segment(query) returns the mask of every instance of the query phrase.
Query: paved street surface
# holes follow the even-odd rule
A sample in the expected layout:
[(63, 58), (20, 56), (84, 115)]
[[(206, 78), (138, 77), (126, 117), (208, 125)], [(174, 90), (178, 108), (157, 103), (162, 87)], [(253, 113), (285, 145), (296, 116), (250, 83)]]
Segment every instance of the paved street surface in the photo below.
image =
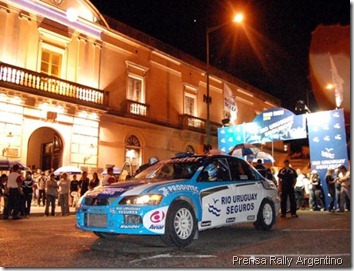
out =
[(175, 268), (182, 267), (205, 268), (229, 268), (246, 267), (257, 268), (262, 267), (283, 268), (288, 266), (303, 268), (315, 267), (328, 268), (347, 268), (352, 267), (351, 253), (351, 217), (349, 212), (339, 213), (299, 211), (299, 218), (278, 219), (277, 223), (271, 231), (258, 231), (254, 229), (252, 224), (243, 224), (206, 231), (199, 234), (199, 239), (194, 241), (188, 248), (171, 248), (164, 245), (158, 237), (144, 236), (120, 236), (113, 240), (97, 238), (93, 233), (81, 231), (75, 228), (75, 215), (66, 216), (44, 217), (42, 211), (43, 207), (36, 207), (32, 216), (28, 219), (14, 220), (0, 220), (0, 265), (4, 267), (38, 267), (127, 268)]

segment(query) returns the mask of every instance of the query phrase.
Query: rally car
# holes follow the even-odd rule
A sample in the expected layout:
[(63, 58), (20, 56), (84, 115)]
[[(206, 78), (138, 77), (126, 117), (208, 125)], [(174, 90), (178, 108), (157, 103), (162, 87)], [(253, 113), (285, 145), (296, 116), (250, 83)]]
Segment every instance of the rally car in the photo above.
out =
[(198, 231), (244, 222), (253, 222), (256, 228), (267, 230), (271, 229), (276, 220), (280, 204), (277, 191), (274, 183), (262, 177), (259, 172), (242, 159), (226, 155), (188, 155), (183, 157), (177, 157), (162, 161), (152, 165), (128, 181), (102, 186), (88, 192), (80, 199), (76, 213), (76, 223), (78, 228), (85, 231), (90, 231), (102, 238), (114, 237), (120, 234), (135, 235), (159, 235), (165, 244), (171, 246), (186, 247), (198, 236)]

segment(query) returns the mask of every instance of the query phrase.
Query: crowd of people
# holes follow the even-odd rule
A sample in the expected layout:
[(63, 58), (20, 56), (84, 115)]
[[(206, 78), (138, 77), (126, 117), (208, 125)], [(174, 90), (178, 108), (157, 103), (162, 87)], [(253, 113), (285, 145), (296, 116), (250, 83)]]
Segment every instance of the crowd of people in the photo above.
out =
[[(100, 180), (96, 172), (92, 174), (92, 178), (90, 179), (87, 172), (83, 171), (80, 178), (75, 174), (72, 175), (65, 172), (59, 175), (55, 175), (52, 170), (42, 171), (38, 169), (36, 172), (26, 171), (23, 176), (19, 169), (18, 165), (14, 165), (9, 174), (2, 174), (0, 178), (0, 203), (3, 202), (3, 219), (9, 219), (10, 217), (14, 220), (24, 218), (29, 218), (31, 214), (31, 206), (44, 207), (43, 212), (44, 216), (56, 216), (56, 207), (60, 206), (61, 215), (66, 216), (70, 214), (69, 207), (75, 207), (80, 197), (85, 194), (88, 190), (92, 190), (101, 184)], [(108, 172), (107, 176), (102, 179), (110, 178), (111, 183), (115, 177)]]
[[(310, 211), (318, 211), (341, 212), (350, 211), (350, 171), (343, 165), (337, 168), (333, 168), (329, 167), (324, 180), (321, 180), (318, 172), (314, 170), (306, 174), (302, 173), (301, 169), (294, 170), (291, 166), (289, 160), (285, 160), (282, 167), (278, 172), (274, 171), (274, 168), (269, 169), (262, 165), (261, 161), (257, 161), (255, 168), (266, 178), (275, 182), (278, 187), (280, 199), (281, 199), (281, 218), (286, 217), (286, 213), (290, 212), (291, 217), (298, 217), (296, 210), (300, 209), (304, 210), (308, 207)], [(323, 187), (324, 181), (327, 187), (330, 203), (326, 205), (326, 196)]]

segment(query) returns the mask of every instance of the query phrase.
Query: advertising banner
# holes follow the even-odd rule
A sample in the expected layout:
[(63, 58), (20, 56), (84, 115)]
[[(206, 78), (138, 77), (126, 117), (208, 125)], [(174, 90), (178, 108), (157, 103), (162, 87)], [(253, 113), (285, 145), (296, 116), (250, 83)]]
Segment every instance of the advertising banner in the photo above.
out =
[[(273, 108), (260, 113), (253, 121), (253, 126), (250, 130), (246, 129), (245, 134), (246, 142), (250, 143), (273, 142), (278, 141), (298, 139), (305, 138), (307, 137), (306, 128), (306, 115), (296, 115), (290, 111), (286, 109), (282, 108)], [(257, 130), (253, 128), (257, 126)], [(254, 133), (257, 131), (257, 134)]]
[(311, 162), (311, 169), (318, 171), (326, 197), (326, 205), (328, 206), (330, 199), (328, 195), (327, 185), (325, 179), (326, 174), (329, 167), (336, 168), (343, 164), (348, 169), (348, 162), (347, 147), (345, 129), (345, 124), (343, 110), (339, 109), (340, 110), (324, 111), (307, 115), (308, 125), (309, 142)]
[(241, 125), (240, 125), (218, 128), (218, 148), (219, 150), (227, 153), (236, 145), (242, 143), (244, 143), (244, 131), (242, 123)]

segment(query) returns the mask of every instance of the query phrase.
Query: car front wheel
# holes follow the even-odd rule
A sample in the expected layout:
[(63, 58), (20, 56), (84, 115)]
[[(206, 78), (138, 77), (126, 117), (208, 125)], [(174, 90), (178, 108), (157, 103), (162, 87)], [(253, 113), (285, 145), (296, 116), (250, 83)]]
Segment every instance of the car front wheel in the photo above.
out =
[(183, 201), (175, 201), (170, 207), (166, 217), (165, 234), (161, 236), (162, 241), (169, 246), (185, 247), (192, 243), (195, 234), (197, 229), (197, 225), (195, 215), (193, 209), (187, 202)]
[(254, 224), (255, 228), (257, 229), (270, 230), (275, 222), (276, 217), (275, 212), (274, 204), (269, 200), (265, 198), (262, 202), (258, 212), (257, 219)]

